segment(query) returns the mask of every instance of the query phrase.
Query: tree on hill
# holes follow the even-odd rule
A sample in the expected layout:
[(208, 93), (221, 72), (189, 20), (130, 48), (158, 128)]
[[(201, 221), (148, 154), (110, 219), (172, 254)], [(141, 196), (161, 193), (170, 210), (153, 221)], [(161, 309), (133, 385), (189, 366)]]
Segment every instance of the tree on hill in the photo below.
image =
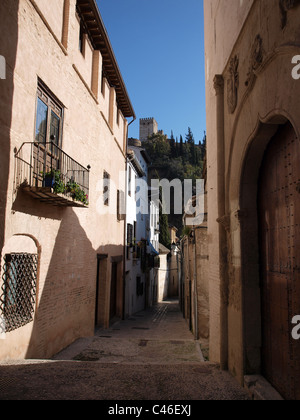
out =
[(188, 127), (188, 134), (186, 134), (186, 140), (188, 144), (194, 144), (195, 142), (193, 134), (190, 127)]
[(187, 152), (189, 155), (188, 161), (193, 165), (195, 165), (197, 160), (196, 154), (196, 150), (194, 137), (190, 127), (188, 127), (188, 134), (186, 134), (186, 142)]
[(181, 134), (180, 139), (179, 154), (180, 158), (181, 157), (185, 154), (184, 153), (183, 138)]
[[(206, 137), (201, 141), (196, 145), (191, 128), (188, 128), (188, 133), (185, 138), (186, 142), (180, 135), (180, 142), (174, 140), (173, 131), (169, 141), (166, 136), (159, 133), (152, 136), (146, 141), (142, 143), (151, 158), (152, 165), (149, 169), (149, 177), (155, 179), (163, 179), (165, 178), (171, 181), (178, 178), (182, 183), (185, 179), (192, 179), (194, 182), (202, 177), (203, 163), (205, 155), (206, 141)], [(161, 243), (167, 247), (170, 247), (168, 234), (169, 236), (168, 224), (170, 223), (178, 228), (180, 232), (182, 225), (182, 215), (172, 214), (170, 216), (161, 214)]]
[(169, 230), (168, 216), (167, 214), (163, 214), (161, 210), (160, 212), (160, 237), (159, 242), (167, 248), (170, 249), (171, 245), (170, 231)]
[(153, 134), (147, 141), (143, 142), (143, 145), (152, 159), (153, 163), (157, 162), (158, 160), (165, 159), (165, 157), (170, 157), (171, 152), (171, 148), (170, 143), (165, 135), (159, 133), (157, 134)]
[(169, 249), (171, 248), (171, 240), (169, 228), (169, 221), (168, 214), (165, 214), (163, 210), (163, 203), (164, 201), (162, 195), (162, 189), (160, 186), (160, 201), (162, 204), (160, 207), (160, 215), (159, 219), (160, 227), (160, 238), (159, 240), (162, 245)]
[(171, 158), (175, 158), (177, 157), (176, 144), (173, 133), (173, 130), (172, 132), (170, 142), (170, 156)]
[(199, 144), (198, 148), (199, 146), (200, 156), (201, 160), (204, 161), (206, 156), (206, 143), (207, 141), (206, 132), (204, 132), (204, 137), (202, 141), (200, 139)]

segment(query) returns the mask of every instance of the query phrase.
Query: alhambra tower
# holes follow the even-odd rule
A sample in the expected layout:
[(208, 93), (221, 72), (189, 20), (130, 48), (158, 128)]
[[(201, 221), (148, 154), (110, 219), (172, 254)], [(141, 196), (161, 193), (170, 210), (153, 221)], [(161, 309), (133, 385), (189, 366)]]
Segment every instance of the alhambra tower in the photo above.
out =
[(140, 119), (140, 141), (142, 142), (147, 140), (149, 136), (150, 136), (157, 133), (158, 131), (158, 125), (157, 121), (153, 118), (143, 118), (145, 119)]

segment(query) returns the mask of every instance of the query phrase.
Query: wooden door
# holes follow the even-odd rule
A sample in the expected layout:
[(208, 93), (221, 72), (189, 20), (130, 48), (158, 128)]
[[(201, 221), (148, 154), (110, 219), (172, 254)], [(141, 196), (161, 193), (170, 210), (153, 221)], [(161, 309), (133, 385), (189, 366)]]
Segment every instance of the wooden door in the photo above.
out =
[(286, 399), (300, 399), (300, 341), (292, 339), (292, 320), (295, 315), (300, 315), (300, 171), (300, 146), (294, 130), (290, 123), (280, 128), (272, 140), (266, 152), (260, 174), (259, 192), (260, 250), (262, 298), (262, 352), (263, 374), (269, 381), (281, 394)]

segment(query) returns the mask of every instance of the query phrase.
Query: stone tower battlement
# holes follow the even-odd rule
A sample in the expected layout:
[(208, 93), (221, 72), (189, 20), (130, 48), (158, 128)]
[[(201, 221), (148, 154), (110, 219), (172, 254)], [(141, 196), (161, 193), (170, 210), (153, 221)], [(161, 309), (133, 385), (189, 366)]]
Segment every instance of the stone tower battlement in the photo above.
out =
[(143, 118), (141, 119), (140, 120), (140, 141), (146, 141), (148, 138), (150, 136), (157, 133), (158, 131), (158, 125), (157, 121), (153, 118)]

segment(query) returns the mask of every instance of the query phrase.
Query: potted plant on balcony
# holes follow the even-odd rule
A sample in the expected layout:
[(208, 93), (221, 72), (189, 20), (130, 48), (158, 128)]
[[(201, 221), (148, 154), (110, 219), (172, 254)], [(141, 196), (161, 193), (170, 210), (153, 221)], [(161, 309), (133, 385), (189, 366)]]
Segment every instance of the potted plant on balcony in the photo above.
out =
[(69, 193), (74, 201), (78, 201), (83, 203), (84, 205), (88, 205), (88, 196), (80, 186), (74, 181), (72, 180), (68, 182), (66, 186), (66, 192)]
[(52, 188), (55, 194), (64, 194), (66, 189), (66, 187), (63, 181), (62, 175), (60, 171), (58, 170), (52, 170), (46, 173), (43, 173), (44, 178), (43, 181), (43, 186), (47, 188)]
[(43, 187), (49, 188), (53, 188), (53, 187), (55, 183), (55, 175), (54, 171), (50, 171), (52, 172), (42, 173), (43, 177), (44, 175), (43, 182)]

